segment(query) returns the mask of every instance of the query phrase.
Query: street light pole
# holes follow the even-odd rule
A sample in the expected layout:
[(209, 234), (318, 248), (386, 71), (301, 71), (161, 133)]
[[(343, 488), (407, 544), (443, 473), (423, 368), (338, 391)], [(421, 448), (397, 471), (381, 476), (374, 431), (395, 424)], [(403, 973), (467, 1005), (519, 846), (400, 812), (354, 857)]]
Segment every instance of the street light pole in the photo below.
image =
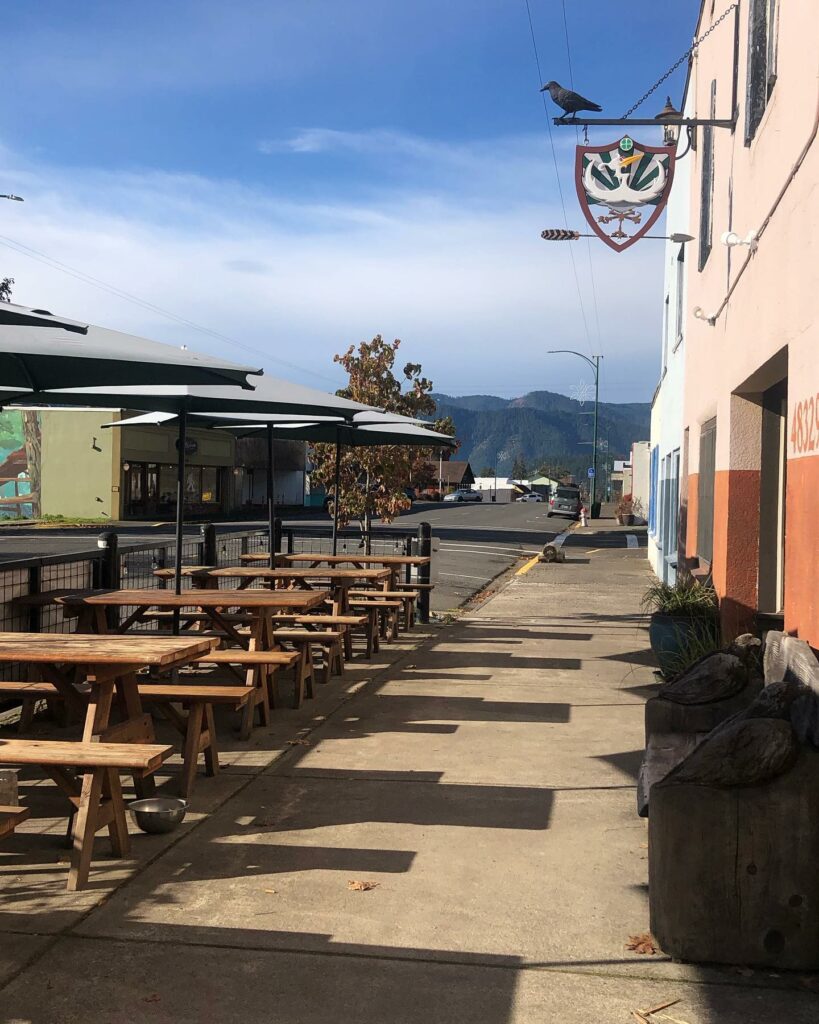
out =
[(596, 499), (597, 453), (599, 406), (599, 365), (602, 355), (595, 355), (591, 358), (582, 353), (572, 350), (548, 350), (547, 354), (571, 354), (577, 356), (587, 362), (594, 372), (595, 392), (594, 424), (593, 431), (593, 460), (590, 493), (590, 514), (592, 514)]

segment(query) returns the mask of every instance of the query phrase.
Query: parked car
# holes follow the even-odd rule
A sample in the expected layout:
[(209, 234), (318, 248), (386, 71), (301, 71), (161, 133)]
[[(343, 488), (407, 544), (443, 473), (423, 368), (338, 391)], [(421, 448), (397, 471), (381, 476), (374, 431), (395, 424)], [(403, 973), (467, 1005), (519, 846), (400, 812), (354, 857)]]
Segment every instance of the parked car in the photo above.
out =
[(518, 502), (543, 502), (544, 498), (541, 494), (534, 492), (530, 492), (520, 496), (515, 500)]
[(446, 502), (482, 502), (482, 494), (478, 491), (467, 489), (459, 489), (449, 494), (445, 495), (443, 500)]
[(580, 491), (578, 487), (564, 485), (556, 488), (554, 495), (550, 500), (550, 508), (547, 516), (556, 515), (579, 519), (582, 503)]

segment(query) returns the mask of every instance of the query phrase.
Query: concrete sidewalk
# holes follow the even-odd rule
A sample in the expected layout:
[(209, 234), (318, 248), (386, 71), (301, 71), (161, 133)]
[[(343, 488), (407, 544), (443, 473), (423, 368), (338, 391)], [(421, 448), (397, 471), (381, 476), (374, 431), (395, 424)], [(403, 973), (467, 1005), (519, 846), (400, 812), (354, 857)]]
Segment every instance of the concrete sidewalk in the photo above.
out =
[[(452, 625), (435, 628), (354, 692), (324, 693), (308, 718), (289, 718), (289, 729), (308, 728), (305, 745), (279, 746), (285, 753), (223, 794), (212, 813), (166, 846), (106, 898), (50, 892), (38, 902), (35, 882), (13, 919), (0, 891), (0, 1023), (228, 1022), (497, 1024), (633, 1022), (632, 1010), (679, 999), (666, 1013), (688, 1024), (809, 1023), (819, 1018), (819, 998), (798, 979), (732, 970), (702, 970), (626, 951), (628, 936), (648, 931), (646, 825), (635, 814), (634, 782), (643, 744), (643, 701), (655, 688), (639, 598), (649, 576), (643, 550), (625, 547), (624, 530), (572, 530), (563, 563), (536, 565), (500, 584), (490, 598)], [(349, 882), (373, 884), (367, 892), (349, 888)]]

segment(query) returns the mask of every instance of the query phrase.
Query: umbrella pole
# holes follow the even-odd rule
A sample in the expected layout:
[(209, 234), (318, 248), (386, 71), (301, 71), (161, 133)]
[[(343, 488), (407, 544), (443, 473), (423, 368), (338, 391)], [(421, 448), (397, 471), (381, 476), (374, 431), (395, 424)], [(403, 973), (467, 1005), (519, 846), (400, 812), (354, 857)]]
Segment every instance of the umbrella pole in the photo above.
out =
[(337, 555), (338, 529), (340, 502), (340, 475), (341, 453), (341, 445), (338, 431), (337, 429), (336, 434), (335, 467), (334, 492), (334, 507), (332, 537), (332, 555)]
[(270, 559), (270, 567), (275, 568), (276, 543), (275, 538), (275, 508), (274, 475), (275, 462), (274, 455), (274, 432), (272, 423), (268, 423), (266, 428), (267, 436), (267, 496), (268, 518), (268, 540)]
[[(182, 556), (185, 488), (186, 462), (187, 412), (183, 409), (179, 414), (178, 422), (177, 455), (178, 470), (177, 477), (176, 522), (176, 550), (174, 583), (175, 593), (180, 594), (182, 590)], [(177, 610), (174, 619), (174, 633), (178, 636), (179, 628), (179, 615)]]

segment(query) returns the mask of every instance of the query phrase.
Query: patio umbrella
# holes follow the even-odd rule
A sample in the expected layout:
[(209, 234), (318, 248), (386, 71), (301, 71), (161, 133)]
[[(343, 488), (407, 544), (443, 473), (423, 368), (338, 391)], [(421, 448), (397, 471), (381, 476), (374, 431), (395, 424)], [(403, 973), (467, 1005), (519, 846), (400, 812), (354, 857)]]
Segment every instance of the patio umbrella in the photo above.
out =
[[(311, 417), (308, 423), (303, 417), (284, 414), (258, 414), (251, 417), (237, 413), (217, 413), (197, 412), (190, 414), (191, 418), (208, 427), (228, 429), (240, 436), (264, 429), (266, 433), (267, 453), (267, 469), (266, 494), (269, 551), (275, 555), (275, 547), (274, 442), (275, 438), (291, 440), (312, 440), (307, 434), (322, 427), (328, 432), (327, 436), (335, 443), (336, 437), (334, 426), (343, 427), (346, 422), (338, 416), (322, 415)], [(418, 421), (398, 414), (381, 412), (363, 407), (363, 411), (353, 413), (347, 423), (355, 430), (366, 427), (394, 425), (398, 428), (417, 426)], [(175, 413), (153, 412), (101, 425), (106, 428), (134, 425), (161, 425), (169, 423), (178, 418)], [(283, 434), (277, 433), (280, 428)]]
[[(457, 442), (450, 436), (419, 426), (408, 418), (388, 413), (374, 414), (369, 412), (360, 414), (366, 421), (355, 423), (295, 423), (267, 426), (268, 436), (319, 443), (330, 443), (335, 445), (334, 504), (332, 539), (332, 554), (337, 555), (341, 453), (344, 446), (352, 447), (387, 446), (393, 445), (435, 448), (445, 447), (454, 448)], [(237, 424), (225, 428), (237, 433), (262, 429), (262, 425), (251, 423)], [(274, 552), (271, 544), (271, 567)]]
[(231, 385), (250, 390), (247, 374), (260, 375), (262, 371), (183, 349), (105, 328), (56, 317), (47, 311), (0, 302), (0, 390), (15, 393), (77, 387), (128, 385)]
[(245, 417), (273, 414), (289, 414), (303, 417), (329, 415), (349, 420), (358, 412), (379, 412), (366, 405), (270, 376), (263, 376), (254, 391), (244, 392), (238, 387), (211, 387), (188, 385), (176, 385), (56, 388), (50, 391), (27, 396), (15, 403), (27, 408), (52, 407), (112, 407), (140, 409), (174, 414), (178, 421), (177, 456), (176, 549), (175, 591), (181, 593), (181, 557), (183, 530), (187, 431), (189, 414), (198, 413), (238, 413)]

